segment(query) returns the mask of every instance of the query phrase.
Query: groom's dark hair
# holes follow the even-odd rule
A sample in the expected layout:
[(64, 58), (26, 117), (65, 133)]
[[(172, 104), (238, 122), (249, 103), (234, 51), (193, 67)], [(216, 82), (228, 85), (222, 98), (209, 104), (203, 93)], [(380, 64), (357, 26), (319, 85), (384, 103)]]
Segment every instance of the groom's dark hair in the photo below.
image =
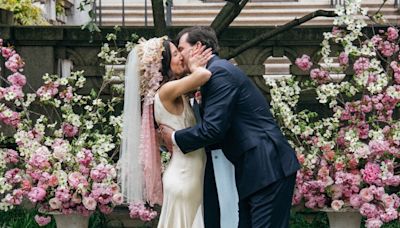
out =
[(185, 34), (188, 33), (187, 40), (187, 42), (191, 44), (191, 45), (195, 45), (198, 41), (200, 42), (208, 48), (211, 48), (214, 54), (217, 54), (219, 50), (218, 40), (215, 31), (211, 27), (205, 26), (193, 26), (195, 27), (190, 27), (186, 28), (179, 32), (174, 43), (178, 46), (180, 38)]

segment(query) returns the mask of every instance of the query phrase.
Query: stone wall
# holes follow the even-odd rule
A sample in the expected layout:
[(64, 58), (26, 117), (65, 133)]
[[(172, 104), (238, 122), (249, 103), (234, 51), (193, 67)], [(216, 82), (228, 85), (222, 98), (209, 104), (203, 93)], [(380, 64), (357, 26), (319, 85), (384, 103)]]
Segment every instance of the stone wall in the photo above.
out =
[[(26, 63), (25, 70), (29, 83), (36, 89), (41, 83), (41, 76), (45, 73), (59, 73), (59, 65), (60, 60), (70, 60), (73, 64), (75, 70), (84, 70), (88, 80), (89, 87), (98, 87), (101, 83), (101, 76), (105, 70), (100, 65), (97, 55), (103, 42), (106, 42), (105, 37), (106, 34), (114, 30), (110, 27), (102, 27), (102, 32), (94, 34), (83, 30), (79, 27), (57, 27), (53, 26), (49, 27), (30, 27), (10, 26), (0, 25), (0, 37), (4, 39), (8, 44), (15, 46), (18, 51), (24, 59)], [(264, 80), (262, 76), (265, 72), (264, 62), (269, 56), (278, 57), (285, 56), (294, 64), (295, 59), (302, 54), (305, 53), (317, 59), (317, 53), (322, 37), (323, 32), (331, 29), (327, 27), (305, 27), (290, 30), (281, 34), (270, 40), (265, 41), (256, 47), (250, 49), (233, 59), (256, 83), (264, 92), (268, 92), (265, 86)], [(230, 50), (266, 31), (273, 29), (269, 27), (253, 27), (249, 28), (231, 28), (226, 30), (220, 38), (221, 54), (223, 56)], [(152, 28), (138, 27), (124, 27), (119, 35), (118, 44), (122, 45), (130, 38), (131, 34), (135, 33), (140, 36), (147, 38), (153, 37), (154, 32)], [(169, 29), (169, 33), (170, 37), (174, 37), (182, 28), (174, 27)], [(293, 65), (290, 68), (290, 72), (296, 74), (302, 73)], [(5, 76), (5, 72), (2, 72), (2, 76)]]

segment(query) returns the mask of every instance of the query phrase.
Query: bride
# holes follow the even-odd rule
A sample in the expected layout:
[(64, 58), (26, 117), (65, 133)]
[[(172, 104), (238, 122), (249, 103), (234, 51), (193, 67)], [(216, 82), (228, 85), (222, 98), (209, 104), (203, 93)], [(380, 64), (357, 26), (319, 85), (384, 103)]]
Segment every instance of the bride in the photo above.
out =
[[(205, 153), (203, 149), (184, 155), (177, 146), (173, 148), (171, 160), (163, 175), (161, 185), (161, 173), (160, 154), (155, 132), (154, 120), (159, 124), (167, 125), (177, 130), (186, 128), (195, 125), (196, 121), (188, 100), (185, 94), (195, 90), (209, 80), (212, 74), (204, 67), (212, 56), (211, 49), (206, 49), (200, 44), (193, 49), (191, 56), (186, 64), (176, 46), (165, 37), (146, 40), (141, 40), (129, 55), (126, 69), (124, 119), (121, 152), (119, 164), (120, 168), (121, 188), (127, 202), (146, 202), (151, 205), (162, 204), (162, 208), (158, 228), (191, 228), (204, 227), (202, 214), (203, 184), (205, 160)], [(188, 70), (192, 73), (187, 76), (182, 77)]]

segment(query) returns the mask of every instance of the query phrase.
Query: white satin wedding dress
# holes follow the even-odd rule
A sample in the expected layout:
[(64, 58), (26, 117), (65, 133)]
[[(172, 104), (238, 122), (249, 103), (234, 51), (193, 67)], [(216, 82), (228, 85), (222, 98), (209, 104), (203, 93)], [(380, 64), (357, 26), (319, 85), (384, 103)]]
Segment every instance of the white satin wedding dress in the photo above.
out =
[[(158, 228), (204, 228), (203, 215), (203, 189), (204, 171), (206, 158), (204, 149), (199, 149), (184, 155), (176, 145), (173, 149), (172, 157), (163, 175), (163, 202), (159, 221)], [(167, 111), (161, 102), (157, 92), (154, 102), (154, 113), (155, 119), (158, 124), (164, 124), (178, 130), (193, 126), (196, 122), (193, 111), (186, 98), (182, 95), (184, 106), (183, 112), (179, 115), (172, 114)]]

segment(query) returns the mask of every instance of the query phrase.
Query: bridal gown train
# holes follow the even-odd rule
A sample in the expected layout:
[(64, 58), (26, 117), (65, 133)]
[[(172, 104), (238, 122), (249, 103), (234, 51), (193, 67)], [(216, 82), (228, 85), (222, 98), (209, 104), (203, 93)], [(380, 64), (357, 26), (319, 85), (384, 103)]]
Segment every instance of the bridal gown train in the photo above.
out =
[[(203, 187), (204, 171), (206, 158), (204, 149), (200, 149), (186, 154), (183, 154), (179, 148), (174, 145), (171, 160), (163, 175), (163, 202), (158, 228), (204, 228), (203, 217), (203, 209), (202, 205), (203, 199)], [(193, 126), (196, 122), (194, 114), (186, 98), (182, 97), (184, 105), (183, 112), (179, 115), (172, 114), (167, 111), (161, 102), (158, 93), (155, 95), (154, 108), (154, 113), (155, 119), (158, 124), (164, 124), (178, 130)]]

